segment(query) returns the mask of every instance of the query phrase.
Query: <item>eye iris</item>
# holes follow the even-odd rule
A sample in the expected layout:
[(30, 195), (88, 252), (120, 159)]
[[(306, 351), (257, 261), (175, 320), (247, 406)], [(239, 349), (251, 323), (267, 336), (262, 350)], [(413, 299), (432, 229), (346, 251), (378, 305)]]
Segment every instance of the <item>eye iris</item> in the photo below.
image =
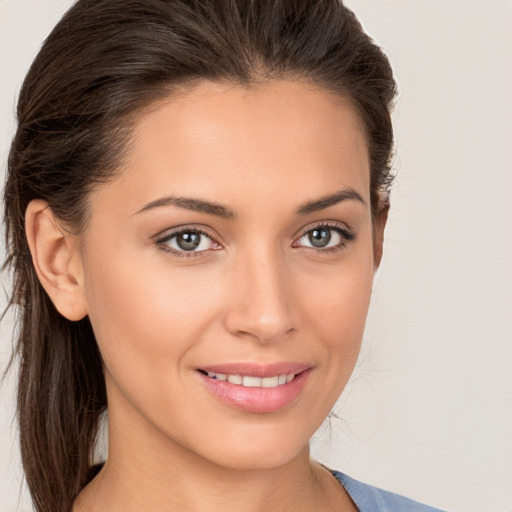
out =
[(314, 247), (320, 247), (318, 248), (325, 247), (330, 242), (331, 238), (331, 233), (330, 229), (322, 228), (320, 229), (315, 229), (311, 231), (308, 235), (309, 240)]
[(195, 249), (200, 245), (201, 239), (201, 234), (196, 232), (184, 232), (177, 235), (176, 240), (177, 245), (182, 249), (186, 251), (191, 251)]

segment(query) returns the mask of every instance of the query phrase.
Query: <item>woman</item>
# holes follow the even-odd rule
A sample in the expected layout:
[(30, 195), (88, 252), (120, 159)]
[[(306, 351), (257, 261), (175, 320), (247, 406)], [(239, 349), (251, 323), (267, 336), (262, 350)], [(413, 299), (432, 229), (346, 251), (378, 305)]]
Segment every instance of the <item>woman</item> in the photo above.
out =
[[(55, 28), (30, 69), (18, 100), (18, 129), (10, 152), (5, 201), (9, 264), (14, 274), (13, 302), (20, 310), (18, 352), (21, 362), (18, 403), (23, 464), (37, 510), (234, 510), (434, 510), (364, 484), (310, 461), (308, 441), (330, 411), (353, 370), (359, 350), (375, 271), (379, 267), (389, 203), (390, 159), (393, 143), (390, 112), (396, 88), (387, 59), (366, 35), (351, 12), (334, 0), (316, 2), (234, 1), (79, 0)], [(98, 421), (109, 405), (109, 449), (106, 463), (92, 467)]]

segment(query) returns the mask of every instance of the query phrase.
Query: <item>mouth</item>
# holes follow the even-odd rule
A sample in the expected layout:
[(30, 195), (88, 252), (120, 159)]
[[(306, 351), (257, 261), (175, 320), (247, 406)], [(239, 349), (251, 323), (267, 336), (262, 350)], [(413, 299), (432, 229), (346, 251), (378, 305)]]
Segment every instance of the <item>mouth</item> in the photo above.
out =
[(249, 375), (219, 373), (207, 371), (199, 369), (198, 371), (204, 375), (208, 376), (209, 378), (221, 381), (226, 381), (234, 385), (249, 387), (273, 388), (284, 385), (291, 382), (295, 378), (296, 374), (292, 372), (287, 374), (283, 374), (266, 377), (260, 377)]
[(285, 363), (263, 366), (244, 363), (219, 366), (197, 369), (196, 373), (208, 392), (225, 405), (248, 412), (259, 413), (276, 412), (289, 407), (295, 403), (299, 398), (313, 369), (306, 365), (291, 363)]

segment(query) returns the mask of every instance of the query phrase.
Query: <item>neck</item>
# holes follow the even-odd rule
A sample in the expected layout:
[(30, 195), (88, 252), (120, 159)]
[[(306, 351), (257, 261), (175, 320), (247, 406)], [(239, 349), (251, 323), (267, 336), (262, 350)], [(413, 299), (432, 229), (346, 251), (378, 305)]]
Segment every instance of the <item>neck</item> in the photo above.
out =
[(226, 512), (277, 512), (295, 510), (352, 510), (348, 496), (341, 487), (328, 472), (310, 459), (308, 443), (291, 459), (275, 467), (239, 468), (221, 466), (186, 448), (137, 416), (127, 419), (125, 415), (117, 415), (114, 409), (109, 411), (109, 454), (104, 467), (92, 482), (81, 492), (74, 505), (73, 512), (132, 512), (143, 510), (148, 512), (214, 510)]
[(221, 467), (190, 453), (177, 453), (183, 450), (173, 450), (172, 455), (164, 455), (161, 451), (152, 458), (149, 453), (138, 452), (120, 458), (110, 451), (107, 462), (100, 473), (87, 488), (89, 498), (93, 498), (91, 510), (115, 511), (173, 511), (222, 510), (226, 512), (261, 512), (295, 510), (309, 502), (313, 505), (318, 496), (319, 488), (314, 465), (309, 461), (309, 449), (307, 445), (295, 458), (284, 466), (272, 469), (240, 470)]

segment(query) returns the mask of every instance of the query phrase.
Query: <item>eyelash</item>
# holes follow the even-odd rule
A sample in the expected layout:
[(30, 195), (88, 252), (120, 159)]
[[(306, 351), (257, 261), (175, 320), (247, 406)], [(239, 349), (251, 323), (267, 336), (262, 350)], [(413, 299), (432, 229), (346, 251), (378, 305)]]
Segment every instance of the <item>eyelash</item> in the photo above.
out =
[[(326, 229), (336, 232), (341, 237), (341, 241), (336, 245), (334, 247), (322, 248), (304, 247), (307, 249), (311, 249), (322, 254), (333, 254), (346, 247), (346, 244), (354, 240), (356, 236), (354, 232), (346, 228), (342, 228), (339, 224), (330, 222), (324, 222), (312, 226), (308, 226), (297, 239), (298, 241), (312, 231)], [(293, 247), (296, 242), (293, 242)]]
[[(183, 250), (179, 251), (171, 248), (167, 245), (168, 242), (181, 234), (188, 233), (197, 233), (210, 239), (215, 244), (219, 245), (212, 234), (203, 228), (193, 227), (184, 227), (167, 234), (155, 241), (155, 245), (164, 252), (170, 254), (174, 257), (179, 258), (192, 258), (203, 257), (208, 250), (196, 251), (187, 251)], [(334, 247), (323, 248), (303, 247), (306, 249), (311, 249), (316, 252), (324, 254), (332, 254), (346, 247), (347, 243), (353, 241), (356, 237), (355, 233), (348, 229), (340, 227), (337, 223), (326, 222), (307, 227), (293, 243), (291, 247), (295, 247), (294, 244), (309, 233), (315, 230), (327, 229), (335, 232), (340, 235), (342, 241)]]
[(205, 251), (178, 251), (169, 247), (167, 243), (174, 238), (185, 233), (198, 233), (210, 239), (213, 243), (217, 244), (214, 237), (211, 233), (204, 229), (196, 227), (184, 227), (167, 234), (161, 238), (157, 239), (155, 243), (159, 249), (166, 253), (178, 258), (193, 258), (202, 257)]

